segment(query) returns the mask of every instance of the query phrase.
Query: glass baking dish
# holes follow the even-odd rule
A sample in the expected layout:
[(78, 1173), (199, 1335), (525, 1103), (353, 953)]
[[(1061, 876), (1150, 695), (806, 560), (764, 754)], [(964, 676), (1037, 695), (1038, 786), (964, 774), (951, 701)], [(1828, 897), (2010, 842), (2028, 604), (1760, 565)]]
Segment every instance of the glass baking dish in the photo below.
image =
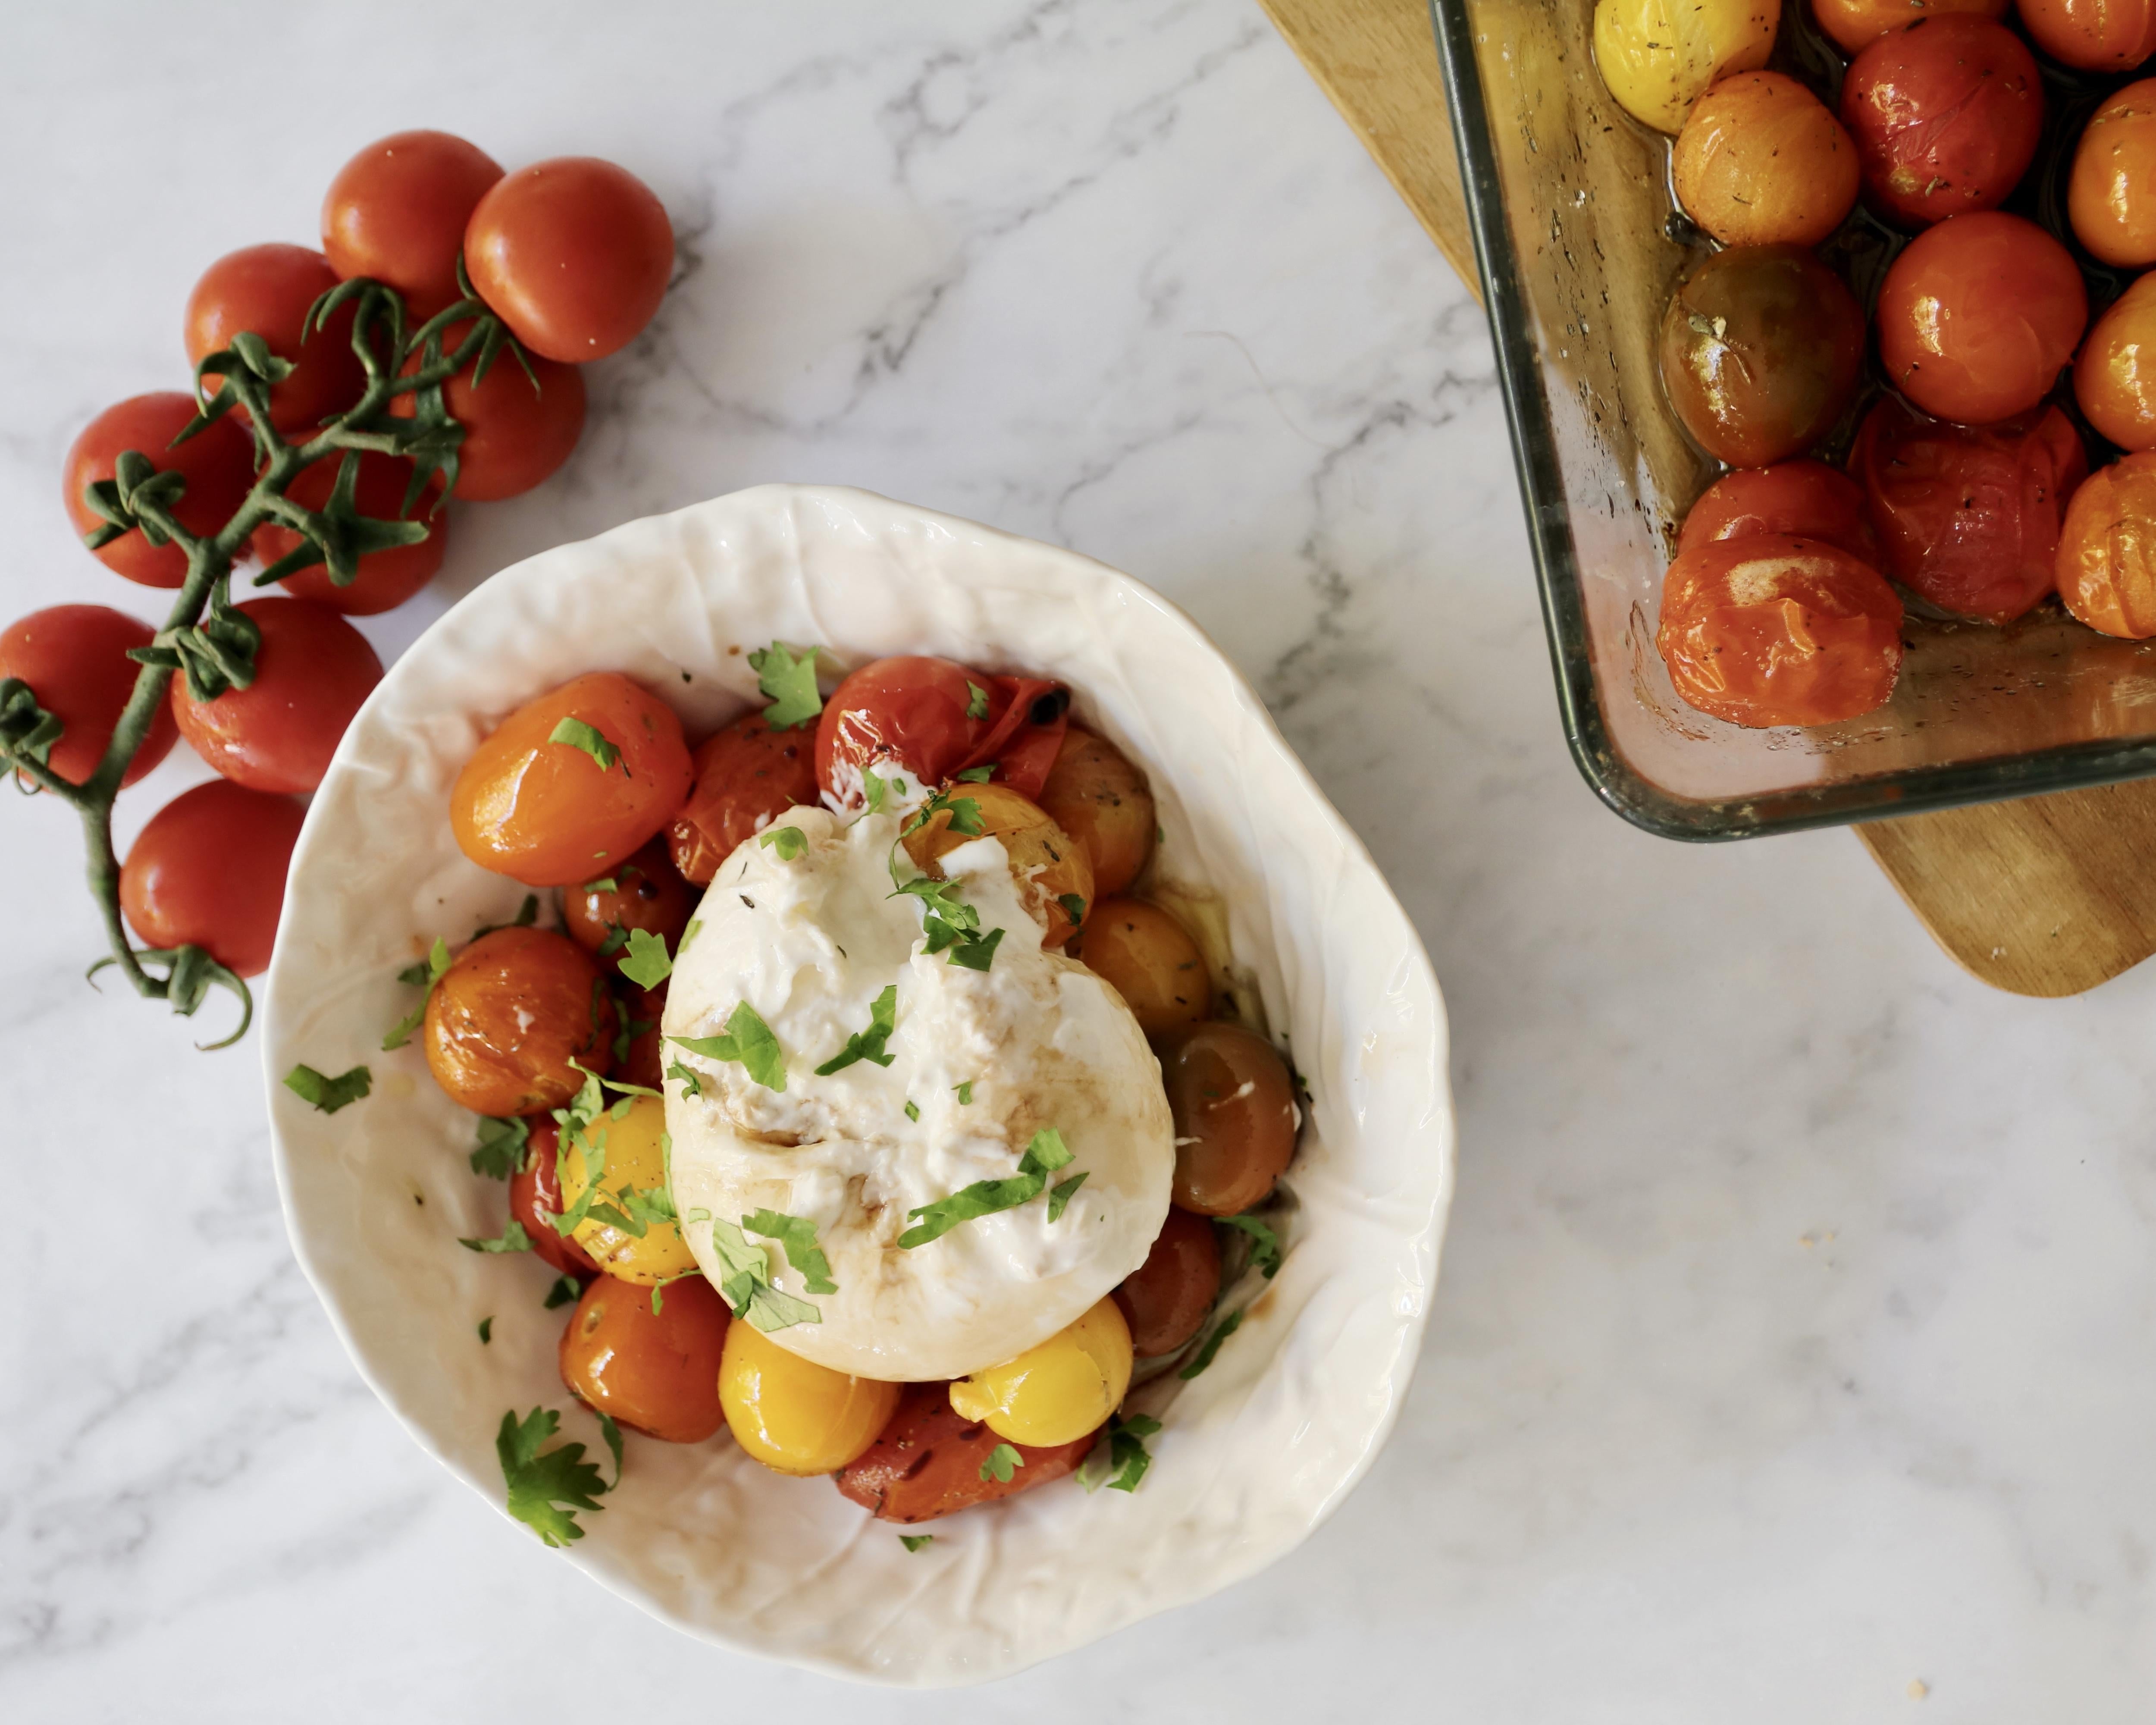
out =
[[(1563, 725), (1578, 768), (1608, 806), (1646, 831), (1694, 841), (1739, 838), (2082, 787), (2156, 773), (2156, 644), (2106, 638), (2071, 620), (2054, 600), (2006, 630), (1909, 614), (1904, 673), (1889, 706), (1832, 727), (1747, 731), (1702, 716), (1678, 701), (1653, 644), (1659, 594), (1676, 523), (1716, 471), (1685, 439), (1664, 403), (1653, 357), (1654, 335), (1672, 283), (1701, 250), (1671, 219), (1667, 141), (1629, 119), (1605, 93), (1590, 52), (1593, 0), (1431, 0), (1435, 33), (1532, 548)], [(1803, 0), (1785, 0), (1777, 65), (1816, 51)], [(1861, 297), (1884, 262), (1835, 249), (1864, 244), (1856, 234), (1822, 248), (1848, 268)]]

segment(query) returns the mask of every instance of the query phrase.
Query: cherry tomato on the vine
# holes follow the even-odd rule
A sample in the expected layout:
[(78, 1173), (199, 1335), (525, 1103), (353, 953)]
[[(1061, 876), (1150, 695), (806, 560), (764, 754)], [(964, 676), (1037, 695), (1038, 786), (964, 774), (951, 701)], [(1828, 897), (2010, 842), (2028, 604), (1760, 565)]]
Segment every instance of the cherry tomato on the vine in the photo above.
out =
[(235, 608), (254, 622), (261, 633), (253, 682), (202, 702), (192, 698), (183, 675), (172, 680), (170, 703), (180, 732), (201, 757), (223, 777), (256, 790), (290, 793), (311, 792), (319, 785), (346, 727), (383, 674), (380, 660), (365, 638), (336, 613), (308, 600), (270, 598), (248, 601)]
[(455, 136), (429, 129), (394, 133), (367, 146), (346, 162), (331, 184), (321, 213), (323, 251), (341, 278), (368, 278), (395, 289), (406, 298), (410, 327), (414, 327), (460, 298), (455, 269), (470, 214), (487, 189), (503, 177), (503, 168), (478, 147)]
[(290, 798), (263, 793), (219, 779), (185, 792), (151, 818), (130, 849), (121, 873), (120, 901), (128, 924), (148, 947), (162, 949), (196, 944), (241, 978), (254, 976), (266, 968), (271, 957), (290, 856), (305, 814), (300, 804)]
[(1068, 721), (1068, 693), (1060, 683), (975, 672), (947, 659), (902, 655), (876, 660), (847, 676), (824, 706), (814, 737), (817, 779), (824, 792), (851, 809), (865, 803), (865, 769), (885, 778), (907, 777), (921, 786), (938, 786), (973, 766), (992, 766), (994, 778), (1031, 800), (1038, 798), (1056, 759)]
[[(87, 780), (101, 758), (143, 667), (126, 656), (130, 649), (150, 646), (154, 633), (146, 624), (107, 607), (64, 604), (33, 613), (0, 631), (0, 678), (15, 677), (29, 685), (41, 706), (60, 720), (64, 729), (46, 759), (52, 772), (75, 784)], [(161, 701), (145, 739), (125, 771), (122, 785), (134, 783), (159, 764), (178, 736), (168, 709)]]
[[(364, 371), (351, 344), (353, 308), (347, 303), (319, 331), (308, 327), (307, 314), (316, 298), (336, 285), (339, 278), (323, 254), (305, 248), (275, 243), (244, 248), (218, 259), (199, 279), (188, 300), (184, 324), (185, 347), (191, 364), (229, 345), (235, 336), (247, 331), (261, 336), (275, 356), (294, 362), (294, 372), (270, 391), (271, 418), (281, 433), (311, 432), (321, 421), (355, 405), (364, 388)], [(205, 394), (214, 393), (217, 379), (205, 383)]]
[(674, 261), (673, 232), (663, 206), (645, 184), (615, 164), (591, 157), (563, 157), (537, 162), (506, 176), (490, 187), (473, 211), (463, 240), (468, 275), (480, 295), (531, 352), (557, 362), (582, 362), (603, 358), (629, 343), (647, 325), (664, 297)]
[[(449, 529), (449, 511), (439, 506), (442, 485), (434, 476), (408, 513), (403, 506), (413, 467), (409, 459), (369, 451), (362, 453), (353, 502), (360, 515), (377, 519), (415, 519), (427, 525), (426, 539), (362, 555), (355, 579), (343, 587), (332, 583), (326, 565), (318, 562), (275, 583), (286, 596), (317, 602), (346, 615), (373, 615), (393, 608), (420, 591), (439, 569), (445, 557)], [(304, 469), (286, 490), (287, 497), (311, 510), (320, 511), (329, 502), (343, 459), (334, 455)], [(257, 528), (253, 536), (254, 551), (266, 567), (300, 547), (304, 539), (297, 531), (272, 520)]]
[[(88, 485), (113, 478), (119, 455), (131, 449), (145, 455), (157, 470), (182, 474), (186, 489), (172, 511), (182, 527), (200, 537), (215, 534), (240, 507), (254, 480), (254, 444), (243, 426), (227, 415), (176, 448), (172, 441), (197, 418), (194, 400), (183, 392), (167, 391), (136, 395), (102, 412), (80, 432), (64, 460), (63, 490), (67, 512), (78, 533), (88, 533), (105, 525), (84, 499)], [(151, 546), (139, 529), (132, 529), (94, 552), (107, 567), (132, 581), (153, 588), (178, 588), (185, 581), (187, 557), (177, 543)]]
[(2099, 260), (2117, 266), (2144, 267), (2156, 263), (2156, 79), (2146, 79), (2115, 91), (2091, 117), (2076, 149), (2068, 189), (2069, 218), (2076, 238)]
[(1864, 489), (1847, 475), (1815, 459), (1804, 459), (1755, 470), (1741, 470), (1725, 475), (1700, 497), (1686, 516), (1676, 545), (1680, 556), (1715, 542), (1770, 534), (1824, 540), (1875, 567), (1880, 567), (1880, 549), (1869, 517)]
[[(444, 406), (464, 429), (454, 496), (466, 501), (498, 501), (531, 490), (557, 471), (573, 451), (583, 425), (588, 397), (580, 369), (532, 354), (530, 376), (512, 355), (499, 354), (483, 381), (475, 386), (469, 364), (444, 385)], [(462, 323), (450, 326), (444, 334), (444, 354), (453, 355), (472, 326)], [(393, 398), (392, 414), (408, 418), (415, 409), (409, 394)], [(416, 354), (403, 369), (417, 371), (422, 359)]]

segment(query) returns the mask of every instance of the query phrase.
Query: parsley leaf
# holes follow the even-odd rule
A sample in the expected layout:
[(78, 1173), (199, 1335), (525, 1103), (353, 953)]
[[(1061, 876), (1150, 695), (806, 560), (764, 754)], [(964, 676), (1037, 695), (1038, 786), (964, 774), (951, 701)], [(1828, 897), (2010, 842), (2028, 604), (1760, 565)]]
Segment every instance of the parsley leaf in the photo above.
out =
[(779, 860), (787, 863), (797, 860), (805, 853), (808, 841), (805, 834), (798, 827), (790, 826), (768, 828), (759, 838), (759, 845), (774, 850)]
[(748, 1240), (741, 1226), (716, 1217), (711, 1219), (713, 1247), (726, 1275), (718, 1289), (736, 1315), (766, 1333), (803, 1322), (820, 1322), (820, 1312), (815, 1306), (778, 1290), (771, 1281), (767, 1250)]
[(747, 1002), (737, 1004), (727, 1022), (726, 1034), (716, 1037), (694, 1038), (671, 1037), (667, 1040), (706, 1059), (742, 1064), (752, 1081), (781, 1094), (787, 1086), (783, 1053), (769, 1026)]
[(970, 1106), (973, 1101), (973, 1092), (975, 1081), (968, 1080), (953, 1087), (961, 1106)]
[(639, 928), (631, 931), (628, 937), (628, 953), (617, 966), (621, 974), (639, 987), (647, 989), (654, 988), (672, 973), (673, 965), (663, 937)]
[(1055, 1128), (1046, 1128), (1035, 1133), (1014, 1176), (976, 1182), (957, 1193), (908, 1212), (909, 1219), (921, 1219), (916, 1225), (901, 1234), (897, 1243), (901, 1249), (911, 1249), (932, 1241), (960, 1223), (1018, 1207), (1039, 1196), (1047, 1187), (1049, 1174), (1069, 1163), (1074, 1158)]
[(666, 1278), (653, 1285), (651, 1293), (651, 1311), (654, 1317), (661, 1315), (663, 1309), (663, 1290), (675, 1282), (702, 1275), (701, 1269), (691, 1269)]
[[(429, 997), (451, 965), (451, 957), (444, 939), (436, 937), (426, 960), (399, 972), (398, 980), (410, 985), (425, 985)], [(386, 1034), (380, 1046), (385, 1052), (403, 1048), (424, 1020), (428, 999), (423, 1001)]]
[(670, 1064), (665, 1076), (677, 1080), (681, 1083), (685, 1095), (690, 1096), (700, 1096), (701, 1093), (700, 1080), (695, 1072), (677, 1060)]
[(808, 1219), (762, 1208), (741, 1219), (743, 1230), (778, 1240), (791, 1268), (803, 1276), (806, 1291), (814, 1295), (837, 1292), (837, 1285), (831, 1281), (828, 1257), (818, 1245), (814, 1224)]
[(988, 783), (992, 778), (998, 763), (990, 762), (963, 769), (955, 775), (958, 780), (971, 783)]
[(608, 1490), (596, 1464), (584, 1461), (585, 1447), (581, 1442), (569, 1442), (541, 1454), (541, 1446), (555, 1435), (560, 1417), (551, 1409), (536, 1408), (520, 1423), (513, 1410), (505, 1413), (496, 1439), (496, 1450), (506, 1484), (508, 1512), (532, 1528), (547, 1546), (560, 1547), (583, 1536), (573, 1512), (603, 1508), (597, 1498)]
[(1072, 927), (1076, 927), (1082, 926), (1086, 909), (1086, 901), (1078, 894), (1065, 894), (1060, 896), (1057, 901), (1064, 910)]
[(687, 925), (676, 947), (676, 956), (685, 952), (703, 926), (701, 919), (692, 918)]
[(785, 730), (804, 726), (819, 716), (824, 704), (817, 687), (814, 665), (819, 649), (811, 646), (796, 659), (782, 643), (774, 640), (770, 646), (748, 654), (749, 665), (758, 673), (760, 691), (772, 703), (762, 714), (772, 730)]
[(865, 766), (862, 772), (865, 805), (869, 813), (882, 813), (887, 799), (886, 782)]
[(346, 1105), (367, 1096), (371, 1091), (371, 1070), (363, 1064), (332, 1078), (306, 1065), (300, 1063), (282, 1080), (285, 1086), (320, 1111), (331, 1115)]
[(904, 1102), (903, 1110), (909, 1121), (918, 1122), (920, 1117), (919, 1107), (910, 1098)]
[(1049, 1194), (1048, 1220), (1052, 1224), (1059, 1220), (1065, 1208), (1088, 1177), (1086, 1170), (1081, 1173), (1057, 1184)]
[(1240, 1325), (1244, 1314), (1240, 1310), (1229, 1314), (1211, 1333), (1191, 1360), (1177, 1373), (1183, 1381), (1193, 1379), (1209, 1368), (1224, 1342)]
[(969, 699), (965, 715), (970, 719), (981, 720), (988, 717), (989, 706), (988, 691), (968, 680)]
[(531, 1243), (521, 1222), (513, 1218), (509, 1219), (501, 1235), (492, 1239), (460, 1238), (459, 1243), (473, 1250), (484, 1253), (508, 1253), (531, 1250)]
[(901, 1543), (909, 1553), (917, 1553), (933, 1544), (935, 1535), (911, 1535), (901, 1534), (898, 1536)]
[(925, 954), (949, 952), (948, 963), (983, 972), (988, 971), (1004, 932), (1000, 927), (983, 937), (978, 912), (958, 896), (958, 882), (922, 875), (900, 886), (891, 896), (911, 896), (921, 901)]
[(602, 958), (611, 957), (629, 942), (629, 932), (621, 924), (608, 924), (606, 933), (600, 944), (595, 950), (594, 957)]
[(480, 1321), (477, 1328), (478, 1336), (483, 1344), (490, 1344), (493, 1317), (490, 1315)]
[(625, 777), (631, 777), (630, 770), (621, 760), (621, 750), (594, 726), (572, 716), (565, 716), (559, 721), (547, 739), (547, 742), (575, 747), (588, 754), (603, 772), (620, 762)]
[(1158, 1433), (1162, 1428), (1158, 1420), (1140, 1414), (1127, 1420), (1111, 1414), (1109, 1423), (1109, 1466), (1117, 1471), (1115, 1477), (1106, 1481), (1109, 1489), (1134, 1492), (1152, 1462), (1142, 1440)]
[(530, 1122), (520, 1117), (505, 1118), (485, 1117), (479, 1122), (477, 1147), (470, 1154), (470, 1164), (475, 1173), (499, 1179), (508, 1179), (522, 1168), (526, 1153), (530, 1133)]
[[(476, 941), (487, 934), (508, 927), (527, 927), (535, 925), (538, 909), (538, 898), (536, 894), (527, 894), (512, 922), (506, 924), (483, 924), (475, 929), (471, 940)], [(403, 974), (402, 979), (416, 984), (424, 979), (418, 972), (420, 968), (416, 966)]]
[(1276, 1230), (1256, 1214), (1246, 1214), (1216, 1218), (1224, 1225), (1245, 1232), (1253, 1240), (1250, 1263), (1268, 1281), (1276, 1274), (1283, 1260), (1282, 1249)]
[(980, 1466), (978, 1476), (983, 1481), (993, 1481), (998, 1483), (1009, 1483), (1016, 1469), (1025, 1465), (1024, 1459), (1013, 1445), (1004, 1442), (996, 1445)]
[(582, 1286), (574, 1276), (564, 1273), (558, 1277), (550, 1289), (543, 1302), (544, 1309), (553, 1310), (565, 1304), (573, 1303), (581, 1298)]
[(581, 892), (588, 895), (604, 893), (618, 895), (620, 890), (616, 876), (609, 875), (583, 883), (578, 890)]
[(895, 1029), (896, 983), (886, 986), (872, 1004), (870, 1022), (867, 1029), (850, 1035), (841, 1052), (815, 1069), (816, 1076), (830, 1076), (864, 1059), (887, 1069), (896, 1058), (886, 1051), (888, 1040)]
[(985, 973), (992, 968), (994, 953), (1005, 931), (998, 927), (983, 937), (963, 941), (953, 947), (947, 963)]

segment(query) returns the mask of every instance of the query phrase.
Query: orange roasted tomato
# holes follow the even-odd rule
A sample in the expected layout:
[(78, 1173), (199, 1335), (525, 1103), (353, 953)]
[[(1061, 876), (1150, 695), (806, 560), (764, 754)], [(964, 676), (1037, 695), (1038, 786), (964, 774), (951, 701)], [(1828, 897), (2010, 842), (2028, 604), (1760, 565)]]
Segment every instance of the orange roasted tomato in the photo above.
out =
[[(1063, 947), (1084, 922), (1095, 896), (1092, 870), (1088, 854), (1035, 803), (1000, 783), (955, 786), (952, 803), (904, 835), (904, 847), (916, 865), (940, 879), (940, 858), (976, 837), (993, 837), (1003, 845), (1024, 904), (1042, 928), (1044, 947)], [(953, 828), (954, 815), (970, 803), (967, 825), (978, 831), (963, 832)]]
[(1211, 1222), (1201, 1215), (1173, 1206), (1144, 1263), (1115, 1290), (1112, 1296), (1129, 1325), (1135, 1356), (1157, 1358), (1175, 1353), (1196, 1335), (1219, 1292), (1221, 1278), (1220, 1253)]
[(1965, 13), (1994, 18), (2004, 17), (2009, 0), (1813, 0), (1813, 15), (1822, 30), (1848, 55), (1856, 55), (1879, 37), (1903, 28), (1917, 18)]
[(1068, 729), (1038, 800), (1045, 813), (1083, 847), (1092, 865), (1095, 891), (1103, 897), (1122, 892), (1139, 876), (1151, 857), (1158, 830), (1156, 805), (1144, 773), (1106, 739), (1073, 723)]
[(719, 1294), (702, 1277), (692, 1275), (659, 1290), (659, 1310), (654, 1311), (654, 1290), (603, 1276), (588, 1286), (565, 1327), (558, 1349), (562, 1382), (580, 1399), (626, 1426), (665, 1441), (695, 1444), (713, 1436), (723, 1422), (717, 1383), (731, 1314)]
[(1146, 901), (1127, 896), (1101, 899), (1087, 918), (1070, 952), (1119, 993), (1146, 1035), (1155, 1038), (1205, 1018), (1211, 1004), (1210, 972), (1198, 942), (1172, 912)]
[(951, 1408), (947, 1384), (922, 1383), (906, 1385), (895, 1411), (870, 1447), (833, 1476), (841, 1494), (884, 1521), (908, 1525), (936, 1519), (981, 1503), (998, 1501), (1063, 1477), (1081, 1465), (1096, 1440), (1093, 1433), (1052, 1448), (1014, 1445), (1021, 1462), (1002, 1481), (984, 1466), (993, 1450), (1006, 1441), (982, 1422), (966, 1420)]
[(2118, 73), (2133, 70), (2156, 52), (2156, 0), (2020, 0), (2018, 9), (2023, 24), (2040, 48), (2066, 65), (2090, 71)]
[(1214, 1021), (1195, 1025), (1163, 1040), (1160, 1046), (1163, 1082), (1174, 1123), (1177, 1163), (1171, 1192), (1175, 1206), (1207, 1217), (1239, 1214), (1267, 1199), (1293, 1154), (1298, 1126), (1291, 1081), (1286, 1060), (1262, 1035), (1230, 1022)]
[(1844, 551), (1820, 541), (1764, 536), (1715, 543), (1676, 559), (1666, 577), (1657, 644), (1679, 696), (1700, 711), (1745, 726), (1828, 724), (1871, 711), (1890, 699), (1901, 667), (1902, 606), (1883, 577)]
[(1691, 219), (1725, 245), (1816, 244), (1835, 229), (1853, 208), (1860, 187), (1858, 154), (1843, 126), (1809, 88), (1781, 73), (1758, 71), (1739, 74), (1712, 87), (1696, 103), (1674, 146), (1673, 176), (1679, 202)]
[(603, 875), (617, 862), (625, 861), (665, 827), (689, 789), (692, 768), (679, 719), (663, 701), (624, 675), (602, 671), (580, 676), (528, 702), (510, 715), (475, 751), (459, 774), (450, 798), (452, 828), (465, 854), (478, 865), (534, 886), (570, 886)]
[(526, 927), (510, 927), (485, 934), (465, 948), (431, 992), (424, 1014), (424, 1045), (433, 1076), (454, 1101), (480, 1114), (501, 1117), (536, 1113), (566, 1104), (585, 1081), (583, 1069), (604, 1076), (611, 1070), (617, 1015), (598, 965), (583, 949), (562, 934)]
[(2133, 83), (2112, 94), (2091, 117), (2076, 149), (2068, 188), (2068, 214), (2076, 239), (2099, 260), (2114, 266), (2139, 268), (2156, 264), (2156, 78)]
[(727, 855), (789, 807), (817, 802), (813, 728), (773, 729), (764, 713), (753, 713), (725, 726), (699, 746), (693, 757), (694, 787), (668, 830), (674, 865), (688, 881), (700, 886), (708, 885)]
[(663, 839), (655, 839), (613, 869), (564, 891), (562, 902), (563, 927), (573, 940), (616, 968), (628, 953), (629, 933), (641, 929), (662, 939), (670, 958), (696, 908), (698, 896), (675, 870)]
[(1804, 459), (1764, 468), (1732, 472), (1716, 482), (1697, 500), (1686, 516), (1676, 544), (1680, 556), (1715, 542), (1770, 534), (1825, 540), (1876, 568), (1880, 554), (1862, 487), (1846, 475), (1815, 459)]
[(2094, 473), (2072, 496), (2061, 534), (2056, 570), (2058, 591), (2070, 612), (2080, 621), (2107, 634), (2138, 640), (2156, 636), (2156, 451), (2139, 451)]
[(2101, 434), (2128, 450), (2156, 447), (2156, 272), (2139, 278), (2096, 322), (2082, 347), (2074, 375), (2076, 397), (2092, 426)]

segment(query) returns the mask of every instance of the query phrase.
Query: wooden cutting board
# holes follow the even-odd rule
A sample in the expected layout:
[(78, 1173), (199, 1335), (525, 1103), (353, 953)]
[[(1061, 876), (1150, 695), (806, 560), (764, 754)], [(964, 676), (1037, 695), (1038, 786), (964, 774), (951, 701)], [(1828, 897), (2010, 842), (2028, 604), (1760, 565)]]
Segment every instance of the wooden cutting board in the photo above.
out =
[[(1854, 831), (1931, 934), (1949, 955), (1985, 983), (2023, 995), (2059, 997), (2086, 991), (2156, 952), (2156, 779), (1861, 824)], [(1260, 0), (1276, 26), (1471, 290), (1481, 292), (1426, 0)]]

